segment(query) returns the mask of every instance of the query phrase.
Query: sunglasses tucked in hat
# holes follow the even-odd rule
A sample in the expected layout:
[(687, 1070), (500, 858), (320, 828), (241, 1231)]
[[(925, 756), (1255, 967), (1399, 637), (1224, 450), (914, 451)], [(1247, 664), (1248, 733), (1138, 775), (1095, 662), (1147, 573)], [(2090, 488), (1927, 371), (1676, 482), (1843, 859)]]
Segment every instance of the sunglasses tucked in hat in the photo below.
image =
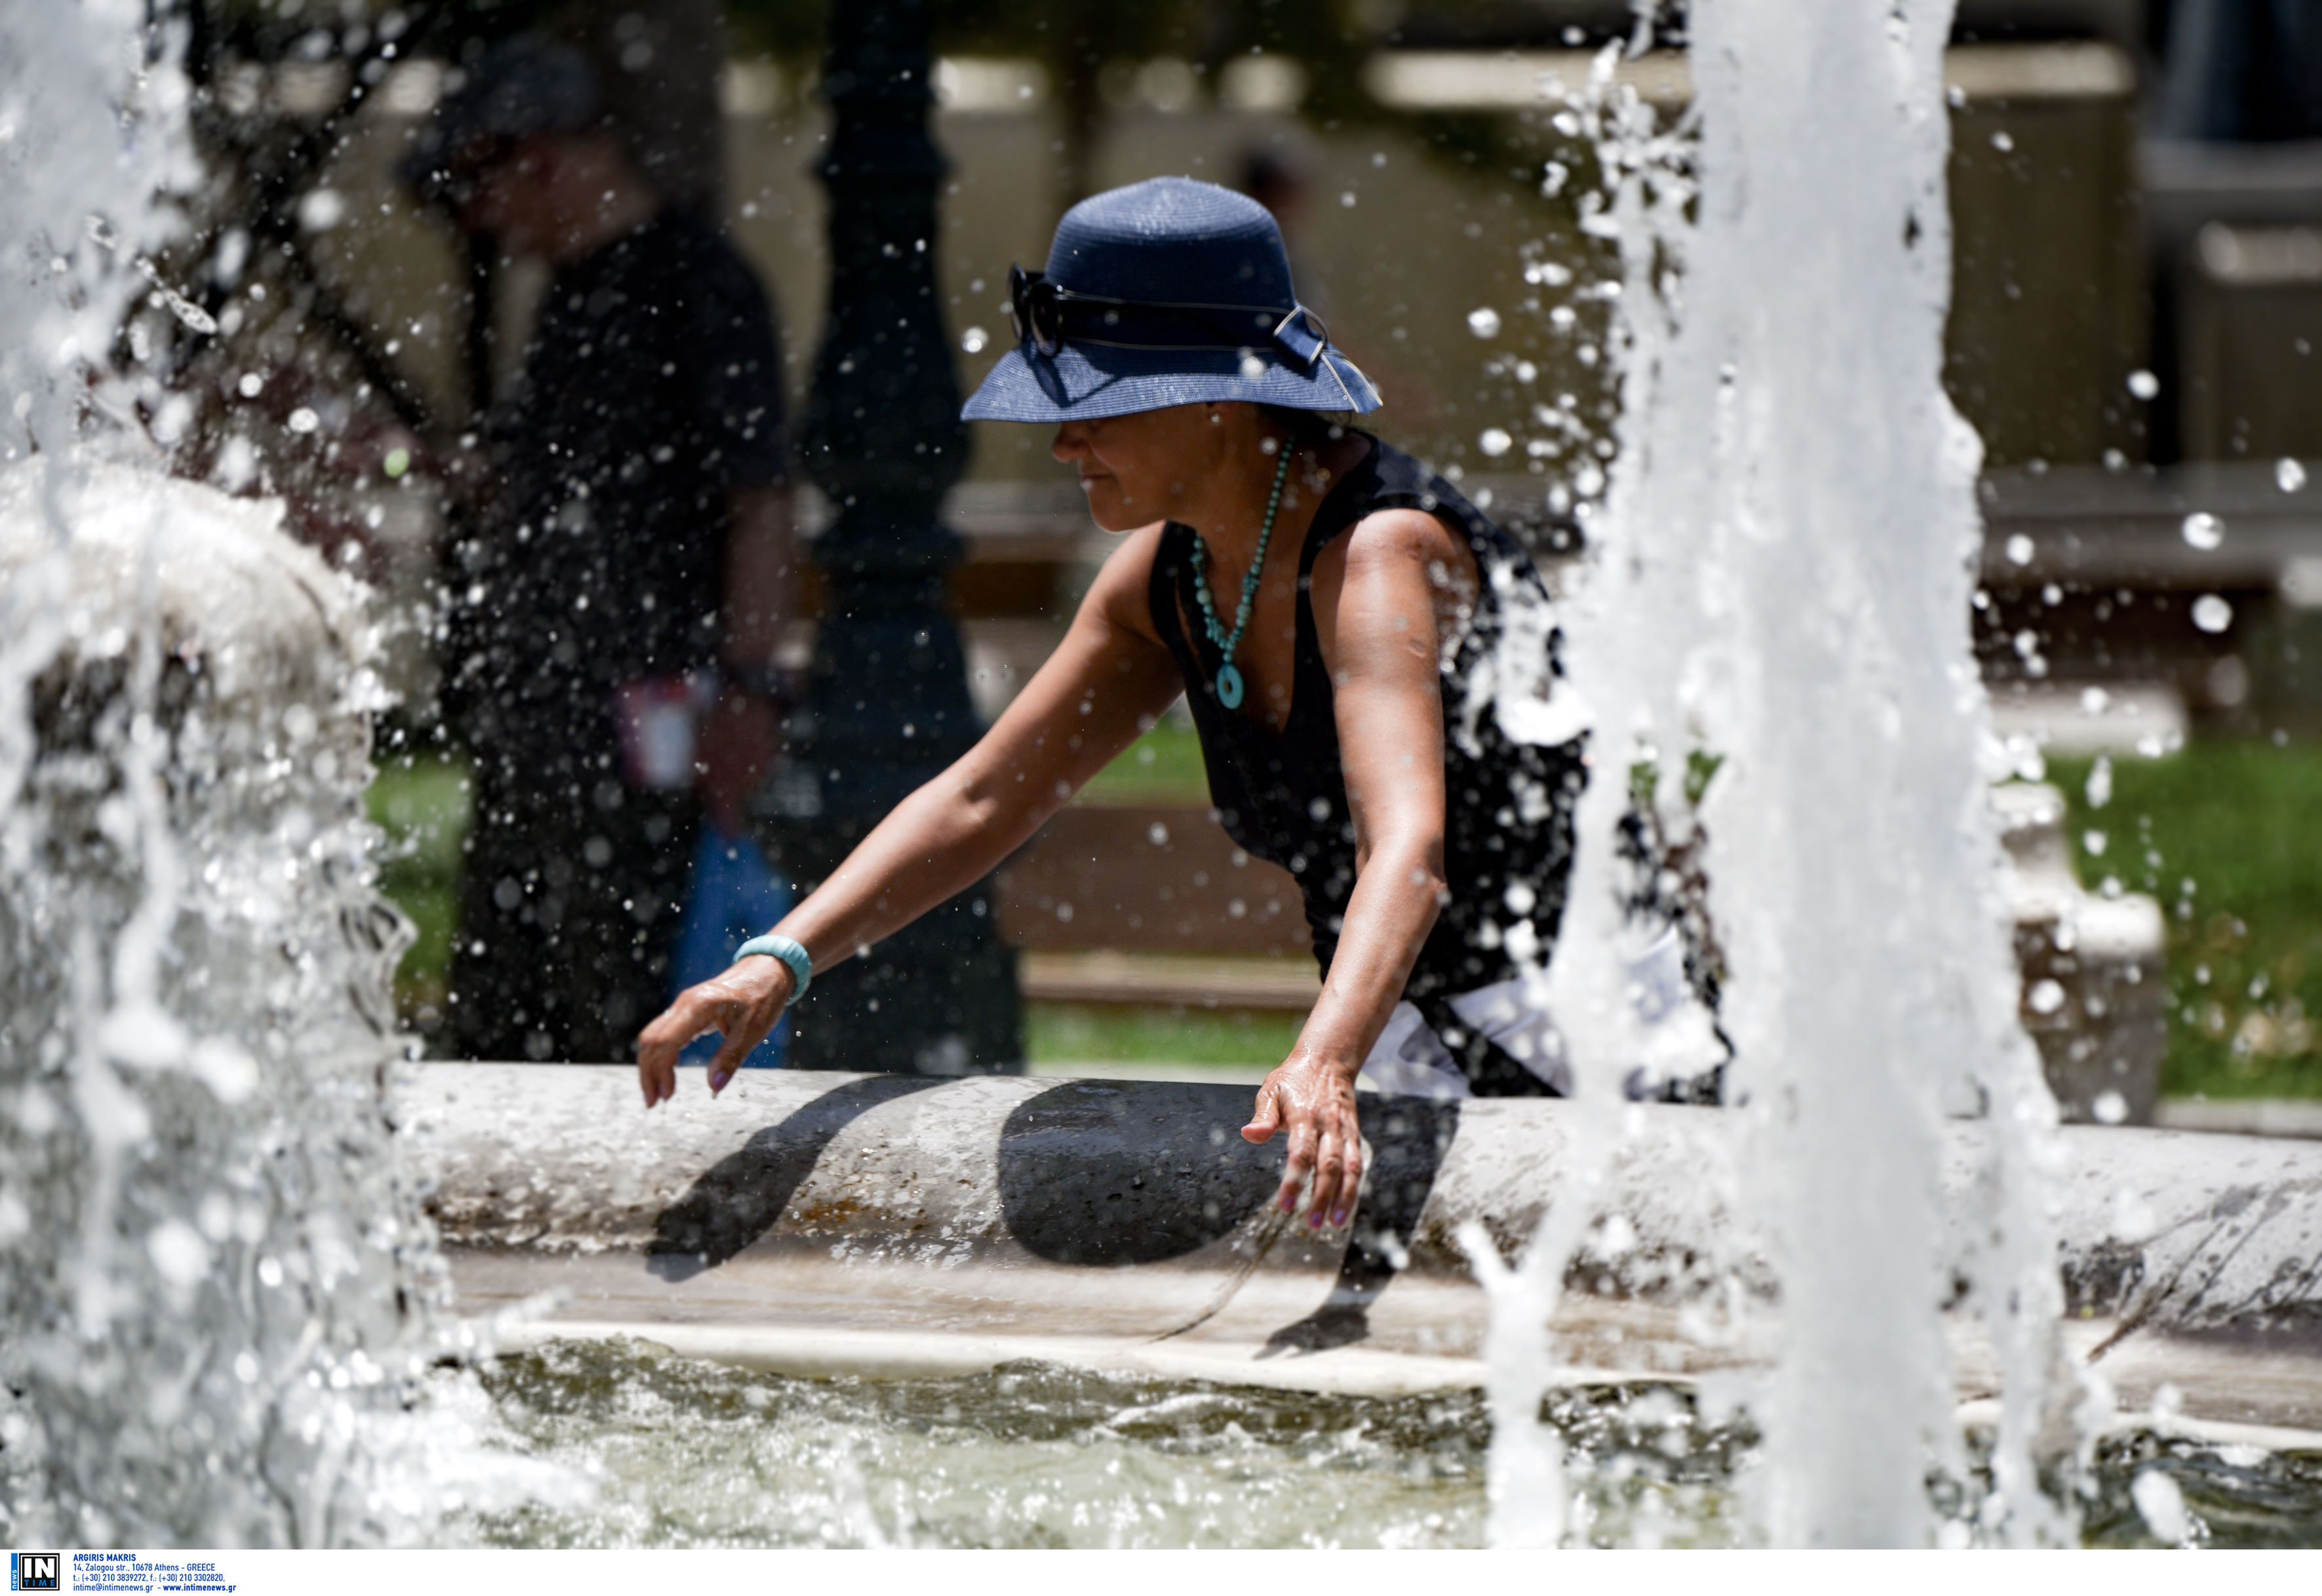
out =
[(1381, 405), (1373, 385), (1329, 340), (1321, 321), (1296, 301), (1280, 233), (1272, 214), (1254, 200), (1211, 184), (1165, 177), (1101, 194), (1073, 207), (1060, 223), (1044, 274), (1010, 269), (1010, 312), (1019, 339), (963, 408), (965, 419), (1047, 423), (1118, 415), (1183, 404), (1239, 400), (1300, 409), (1368, 413)]

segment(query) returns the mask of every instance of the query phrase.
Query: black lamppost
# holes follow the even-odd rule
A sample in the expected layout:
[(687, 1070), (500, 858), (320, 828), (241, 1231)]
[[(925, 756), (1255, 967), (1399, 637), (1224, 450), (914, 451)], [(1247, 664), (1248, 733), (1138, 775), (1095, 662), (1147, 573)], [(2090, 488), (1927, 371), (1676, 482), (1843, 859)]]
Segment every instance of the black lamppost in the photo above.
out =
[[(836, 522), (813, 546), (827, 595), (804, 703), (792, 716), (788, 762), (759, 802), (768, 849), (805, 890), (825, 877), (880, 817), (970, 745), (978, 733), (957, 627), (945, 606), (945, 575), (960, 555), (958, 538), (938, 521), (942, 496), (964, 470), (967, 436), (935, 287), (936, 195), (947, 166), (928, 134), (931, 93), (927, 0), (843, 1), (833, 7), (824, 88), (836, 120), (821, 176), (828, 195), (832, 291), (801, 442), (805, 469), (837, 508)], [(796, 1013), (794, 1067), (945, 1074), (1020, 1072), (1023, 1053), (1013, 954), (997, 940), (989, 883), (975, 887), (864, 956), (818, 978)]]

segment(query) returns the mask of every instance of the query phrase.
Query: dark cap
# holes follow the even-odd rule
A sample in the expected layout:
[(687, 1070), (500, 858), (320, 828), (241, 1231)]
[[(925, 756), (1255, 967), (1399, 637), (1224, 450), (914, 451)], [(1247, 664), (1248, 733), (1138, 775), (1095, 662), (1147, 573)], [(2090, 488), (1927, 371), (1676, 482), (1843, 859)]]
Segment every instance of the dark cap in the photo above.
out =
[(441, 102), (397, 169), (398, 178), (428, 199), (444, 197), (460, 158), (479, 145), (586, 132), (600, 124), (606, 107), (596, 73), (579, 50), (535, 33), (519, 33), (493, 46), (471, 66), (457, 69), (461, 81)]

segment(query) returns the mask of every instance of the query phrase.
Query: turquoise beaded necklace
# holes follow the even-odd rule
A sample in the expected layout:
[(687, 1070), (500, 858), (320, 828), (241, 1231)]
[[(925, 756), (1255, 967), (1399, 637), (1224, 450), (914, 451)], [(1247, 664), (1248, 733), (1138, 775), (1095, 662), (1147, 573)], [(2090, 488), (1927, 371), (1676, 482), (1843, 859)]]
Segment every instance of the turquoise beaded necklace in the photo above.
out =
[(1209, 639), (1220, 649), (1224, 660), (1214, 681), (1219, 702), (1229, 711), (1239, 707), (1245, 693), (1244, 680), (1232, 660), (1248, 626), (1287, 474), (1292, 451), (1286, 441), (1278, 446), (1279, 459), (1255, 555), (1245, 575), (1232, 629), (1228, 634), (1219, 619), (1207, 579), (1208, 554), (1205, 543), (1197, 531), (1192, 556), (1196, 577), (1196, 597)]

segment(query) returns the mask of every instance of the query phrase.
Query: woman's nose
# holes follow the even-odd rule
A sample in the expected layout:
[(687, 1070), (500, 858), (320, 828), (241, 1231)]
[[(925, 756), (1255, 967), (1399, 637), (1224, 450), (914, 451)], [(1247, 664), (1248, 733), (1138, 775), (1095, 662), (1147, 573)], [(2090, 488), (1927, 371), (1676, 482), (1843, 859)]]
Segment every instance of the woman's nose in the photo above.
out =
[(1087, 451), (1086, 428), (1081, 422), (1068, 422), (1060, 424), (1051, 447), (1052, 456), (1060, 461), (1072, 461), (1083, 457)]

